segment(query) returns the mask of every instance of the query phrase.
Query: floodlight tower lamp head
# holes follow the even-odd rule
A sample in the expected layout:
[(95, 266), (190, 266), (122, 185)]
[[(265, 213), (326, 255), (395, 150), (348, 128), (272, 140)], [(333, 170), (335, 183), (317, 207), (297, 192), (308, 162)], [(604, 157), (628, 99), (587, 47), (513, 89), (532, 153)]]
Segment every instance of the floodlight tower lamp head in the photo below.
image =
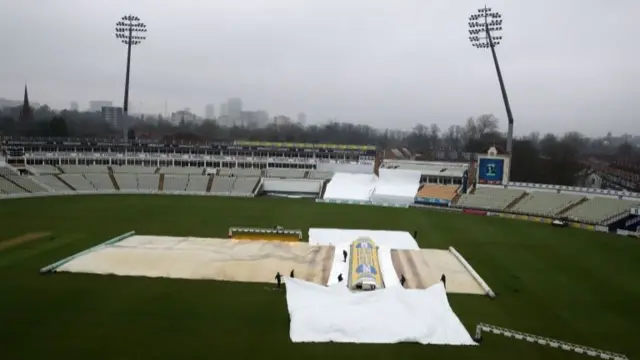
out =
[(147, 29), (146, 24), (140, 21), (139, 17), (131, 15), (125, 15), (116, 24), (116, 37), (121, 40), (121, 42), (127, 45), (136, 45), (140, 43), (147, 38), (138, 33), (146, 33)]
[(473, 46), (480, 49), (491, 48), (499, 45), (502, 39), (502, 35), (498, 35), (502, 30), (502, 15), (496, 12), (493, 12), (491, 8), (486, 7), (484, 8), (478, 9), (478, 13), (470, 15), (469, 20), (469, 39)]

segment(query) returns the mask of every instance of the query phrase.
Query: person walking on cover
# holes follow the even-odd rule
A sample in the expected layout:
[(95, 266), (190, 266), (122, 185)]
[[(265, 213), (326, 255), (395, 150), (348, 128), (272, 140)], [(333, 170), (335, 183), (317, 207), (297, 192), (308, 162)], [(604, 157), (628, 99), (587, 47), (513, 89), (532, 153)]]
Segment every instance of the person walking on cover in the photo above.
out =
[(281, 280), (282, 276), (278, 271), (275, 277), (275, 279), (277, 283), (277, 288), (280, 289), (281, 285)]
[(404, 274), (401, 274), (400, 281), (401, 286), (405, 287), (404, 286), (405, 282), (406, 282), (406, 278), (405, 278)]
[(294, 269), (292, 269), (290, 273), (290, 277), (293, 278), (294, 278)]
[(343, 262), (345, 262), (346, 264), (348, 254), (349, 253), (345, 250), (343, 250)]
[(343, 281), (343, 277), (341, 272), (338, 276), (338, 282), (342, 282)]
[(446, 290), (446, 277), (444, 273), (443, 273), (440, 280), (443, 284)]

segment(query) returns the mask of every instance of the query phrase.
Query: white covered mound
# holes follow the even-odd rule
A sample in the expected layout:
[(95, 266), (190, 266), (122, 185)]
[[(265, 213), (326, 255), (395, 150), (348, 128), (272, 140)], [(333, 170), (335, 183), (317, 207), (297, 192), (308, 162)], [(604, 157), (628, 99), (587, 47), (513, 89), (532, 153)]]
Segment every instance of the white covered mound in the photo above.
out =
[(386, 204), (409, 205), (414, 203), (416, 194), (419, 188), (421, 175), (421, 171), (392, 169), (379, 169), (379, 179), (370, 200), (375, 204)]
[(290, 315), (290, 337), (293, 342), (334, 342), (357, 343), (383, 343), (416, 342), (423, 344), (458, 345), (476, 345), (471, 337), (449, 305), (444, 287), (441, 282), (423, 290), (408, 290), (398, 286), (374, 291), (353, 293), (342, 285), (327, 287), (296, 279), (286, 278), (286, 294), (288, 310)]
[(376, 174), (362, 174), (340, 173), (335, 173), (327, 186), (323, 198), (326, 200), (343, 200), (366, 201), (370, 201), (371, 196), (378, 180)]

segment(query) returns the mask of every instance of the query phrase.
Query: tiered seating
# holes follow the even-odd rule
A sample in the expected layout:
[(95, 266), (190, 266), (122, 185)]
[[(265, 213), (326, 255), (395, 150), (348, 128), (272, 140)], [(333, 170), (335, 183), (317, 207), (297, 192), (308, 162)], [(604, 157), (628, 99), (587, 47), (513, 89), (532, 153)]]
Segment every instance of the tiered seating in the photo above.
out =
[(87, 180), (83, 174), (70, 174), (66, 173), (60, 175), (61, 180), (62, 179), (78, 191), (91, 191), (96, 190), (95, 188), (89, 180)]
[(108, 173), (89, 173), (84, 175), (87, 180), (91, 182), (95, 189), (99, 190), (115, 190), (115, 189), (111, 180)]
[(219, 174), (222, 175), (232, 175), (238, 177), (257, 177), (261, 176), (261, 171), (260, 169), (248, 168), (233, 168), (229, 169), (225, 168), (221, 168)]
[(266, 170), (266, 177), (285, 178), (303, 178), (307, 170), (301, 169), (295, 169), (275, 168), (271, 168)]
[(53, 190), (56, 191), (71, 191), (71, 189), (57, 178), (53, 175), (41, 175), (36, 178), (40, 181), (40, 182), (49, 187)]
[(203, 168), (195, 167), (164, 167), (160, 168), (160, 173), (167, 174), (202, 174), (203, 172)]
[(249, 177), (238, 177), (234, 183), (230, 193), (237, 194), (251, 194), (253, 191), (259, 180), (259, 178)]
[(131, 174), (115, 173), (114, 176), (119, 186), (120, 190), (137, 190), (138, 188), (138, 179), (136, 175), (135, 174)]
[(499, 210), (503, 210), (512, 202), (525, 193), (526, 192), (522, 190), (484, 187), (480, 187), (476, 189), (475, 194), (462, 194), (456, 205), (459, 207), (484, 209)]
[(185, 191), (187, 187), (188, 181), (188, 176), (184, 175), (165, 175), (164, 180), (163, 191)]
[(137, 175), (138, 183), (138, 190), (152, 191), (156, 191), (158, 189), (159, 179), (159, 174), (150, 174), (142, 173)]
[(445, 200), (452, 201), (457, 194), (458, 185), (452, 185), (430, 184), (426, 184), (418, 191), (417, 196), (423, 198), (432, 198)]
[(201, 175), (193, 175), (193, 174), (188, 176), (188, 181), (186, 189), (188, 191), (199, 192), (205, 192), (208, 184), (209, 176)]
[(60, 173), (59, 169), (52, 165), (35, 165), (31, 167), (39, 174), (58, 174)]
[(310, 170), (309, 173), (308, 177), (312, 179), (318, 179), (327, 180), (332, 178), (334, 174), (333, 173), (333, 172), (326, 171)]
[(152, 174), (156, 172), (157, 168), (158, 167), (152, 166), (119, 166), (115, 165), (111, 167), (114, 173), (124, 173), (135, 174), (139, 173), (148, 174)]
[(580, 201), (585, 196), (565, 193), (547, 192), (535, 191), (530, 193), (516, 204), (510, 210), (514, 212), (552, 217), (564, 209)]
[(214, 177), (211, 188), (210, 193), (230, 193), (234, 182), (238, 178), (226, 176), (219, 175)]
[(604, 222), (630, 209), (631, 208), (640, 206), (640, 202), (628, 200), (620, 200), (613, 198), (595, 197), (585, 202), (568, 211), (565, 215), (570, 218), (575, 218), (585, 222), (598, 223)]
[(65, 173), (72, 174), (95, 173), (108, 173), (108, 167), (103, 165), (62, 165), (61, 168)]
[(12, 194), (25, 193), (27, 192), (4, 178), (0, 177), (0, 191), (5, 194)]
[[(7, 179), (4, 179), (4, 184), (7, 189), (7, 192), (11, 191), (11, 193), (15, 193), (17, 187), (20, 191), (18, 192), (24, 192), (23, 188), (30, 192), (47, 192), (48, 190), (43, 187), (39, 184), (35, 182), (30, 178), (26, 176), (19, 175), (11, 169), (6, 167), (0, 167), (0, 175), (4, 176)], [(17, 184), (18, 186), (14, 185)]]

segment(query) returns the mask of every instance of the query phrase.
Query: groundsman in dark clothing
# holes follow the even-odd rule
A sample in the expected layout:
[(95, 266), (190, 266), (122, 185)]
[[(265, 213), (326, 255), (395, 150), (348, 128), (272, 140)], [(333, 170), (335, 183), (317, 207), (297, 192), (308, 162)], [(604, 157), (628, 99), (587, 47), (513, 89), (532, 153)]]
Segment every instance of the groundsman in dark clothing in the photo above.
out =
[(446, 290), (446, 278), (445, 274), (442, 274), (440, 281), (442, 282)]
[(282, 276), (278, 271), (275, 277), (275, 279), (277, 283), (277, 288), (280, 288), (281, 286), (281, 280)]

